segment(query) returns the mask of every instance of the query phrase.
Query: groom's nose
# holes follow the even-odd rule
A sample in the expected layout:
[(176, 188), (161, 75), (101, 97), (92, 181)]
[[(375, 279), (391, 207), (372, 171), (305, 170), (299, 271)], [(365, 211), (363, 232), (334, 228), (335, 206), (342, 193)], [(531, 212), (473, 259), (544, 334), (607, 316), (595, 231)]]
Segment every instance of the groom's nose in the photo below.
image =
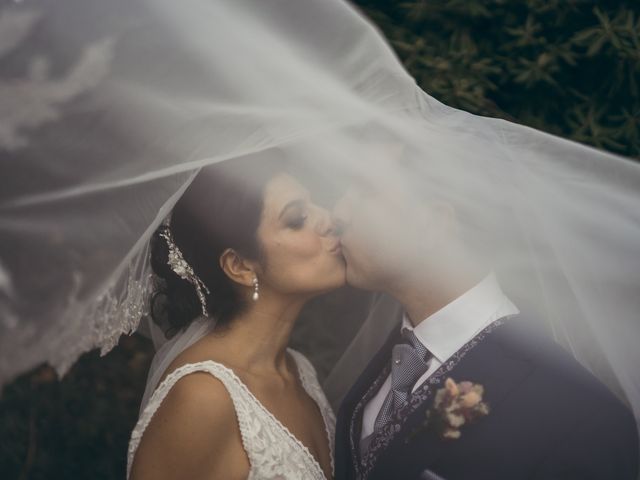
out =
[(351, 218), (351, 207), (352, 193), (348, 192), (341, 197), (335, 205), (332, 214), (332, 218), (336, 235), (338, 236), (342, 236), (350, 222)]
[(336, 235), (334, 222), (332, 216), (326, 209), (319, 207), (313, 207), (314, 211), (314, 216), (316, 217), (315, 228), (318, 233), (322, 236)]

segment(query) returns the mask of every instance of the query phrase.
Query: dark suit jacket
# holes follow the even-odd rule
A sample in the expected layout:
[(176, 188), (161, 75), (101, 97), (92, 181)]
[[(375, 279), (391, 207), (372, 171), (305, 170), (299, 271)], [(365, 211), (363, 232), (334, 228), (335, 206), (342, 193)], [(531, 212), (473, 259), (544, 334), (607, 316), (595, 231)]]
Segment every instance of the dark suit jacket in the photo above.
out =
[[(638, 439), (635, 419), (626, 406), (557, 344), (538, 331), (523, 316), (519, 315), (498, 322), (484, 330), (450, 359), (412, 395), (410, 405), (396, 413), (385, 428), (373, 438), (364, 461), (360, 457), (358, 449), (363, 408), (379, 388), (387, 374), (391, 349), (399, 339), (399, 328), (395, 330), (344, 399), (339, 411), (336, 432), (336, 480), (360, 478), (375, 479), (396, 479), (443, 478), (447, 480), (594, 479), (636, 480), (638, 468)], [(485, 386), (484, 399), (490, 406), (490, 414), (462, 427), (460, 439), (445, 440), (433, 429), (421, 427), (434, 395), (448, 376), (459, 381), (470, 381)]]

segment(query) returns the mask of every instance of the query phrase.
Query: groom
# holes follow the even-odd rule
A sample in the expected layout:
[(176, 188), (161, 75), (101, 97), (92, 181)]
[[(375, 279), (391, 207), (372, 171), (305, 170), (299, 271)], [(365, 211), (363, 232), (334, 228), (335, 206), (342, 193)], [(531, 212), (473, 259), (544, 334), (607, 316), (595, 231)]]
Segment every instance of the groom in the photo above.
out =
[[(638, 442), (635, 419), (626, 406), (561, 348), (534, 327), (535, 319), (525, 316), (504, 294), (495, 276), (475, 262), (466, 238), (461, 234), (454, 205), (434, 199), (426, 203), (411, 197), (412, 187), (391, 168), (383, 174), (354, 184), (335, 206), (334, 217), (340, 231), (349, 284), (388, 295), (402, 307), (399, 314), (383, 320), (394, 324), (390, 335), (347, 394), (339, 409), (336, 432), (335, 480), (359, 479), (534, 480), (568, 479), (637, 480)], [(462, 415), (447, 413), (446, 407), (460, 407)]]

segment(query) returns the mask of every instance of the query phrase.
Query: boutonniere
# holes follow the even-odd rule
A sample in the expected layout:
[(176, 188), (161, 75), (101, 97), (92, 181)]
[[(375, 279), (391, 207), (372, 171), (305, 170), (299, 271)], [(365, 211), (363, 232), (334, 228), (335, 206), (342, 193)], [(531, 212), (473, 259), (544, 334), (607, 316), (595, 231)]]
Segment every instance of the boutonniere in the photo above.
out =
[(483, 401), (484, 386), (466, 381), (456, 383), (452, 378), (446, 378), (444, 387), (436, 392), (432, 407), (426, 411), (425, 419), (418, 430), (427, 428), (436, 430), (442, 439), (458, 439), (461, 435), (461, 428), (465, 425), (473, 422), (480, 418), (489, 414), (489, 405)]

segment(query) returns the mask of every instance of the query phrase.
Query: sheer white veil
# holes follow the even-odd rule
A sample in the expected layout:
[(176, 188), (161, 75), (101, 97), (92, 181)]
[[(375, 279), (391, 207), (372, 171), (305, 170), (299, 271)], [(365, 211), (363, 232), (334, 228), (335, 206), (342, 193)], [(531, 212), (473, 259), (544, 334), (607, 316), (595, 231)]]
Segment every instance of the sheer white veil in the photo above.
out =
[[(403, 146), (402, 167), (420, 192), (452, 199), (465, 213), (464, 235), (485, 237), (502, 286), (521, 305), (533, 305), (559, 342), (615, 390), (621, 391), (640, 416), (639, 334), (640, 290), (640, 166), (631, 161), (502, 120), (480, 117), (445, 106), (419, 89), (375, 28), (344, 0), (109, 0), (27, 0), (19, 4), (5, 1), (0, 8), (0, 182), (0, 381), (5, 382), (46, 360), (63, 374), (81, 353), (96, 347), (108, 352), (121, 334), (134, 331), (145, 314), (150, 287), (148, 240), (201, 167), (275, 147), (313, 166), (328, 183), (342, 181), (335, 173), (376, 176), (368, 154), (379, 139)], [(391, 327), (384, 321), (395, 306), (380, 300), (326, 383), (332, 397), (338, 400)], [(199, 322), (159, 350), (149, 381), (150, 390), (173, 357), (211, 327)]]
[(160, 381), (167, 372), (168, 368), (178, 355), (209, 333), (214, 329), (215, 323), (212, 319), (204, 317), (200, 317), (194, 320), (185, 330), (180, 332), (167, 340), (162, 329), (148, 317), (143, 320), (143, 324), (139, 329), (147, 329), (147, 333), (153, 342), (156, 352), (152, 361), (148, 374), (147, 381), (141, 403), (140, 412), (144, 410)]

